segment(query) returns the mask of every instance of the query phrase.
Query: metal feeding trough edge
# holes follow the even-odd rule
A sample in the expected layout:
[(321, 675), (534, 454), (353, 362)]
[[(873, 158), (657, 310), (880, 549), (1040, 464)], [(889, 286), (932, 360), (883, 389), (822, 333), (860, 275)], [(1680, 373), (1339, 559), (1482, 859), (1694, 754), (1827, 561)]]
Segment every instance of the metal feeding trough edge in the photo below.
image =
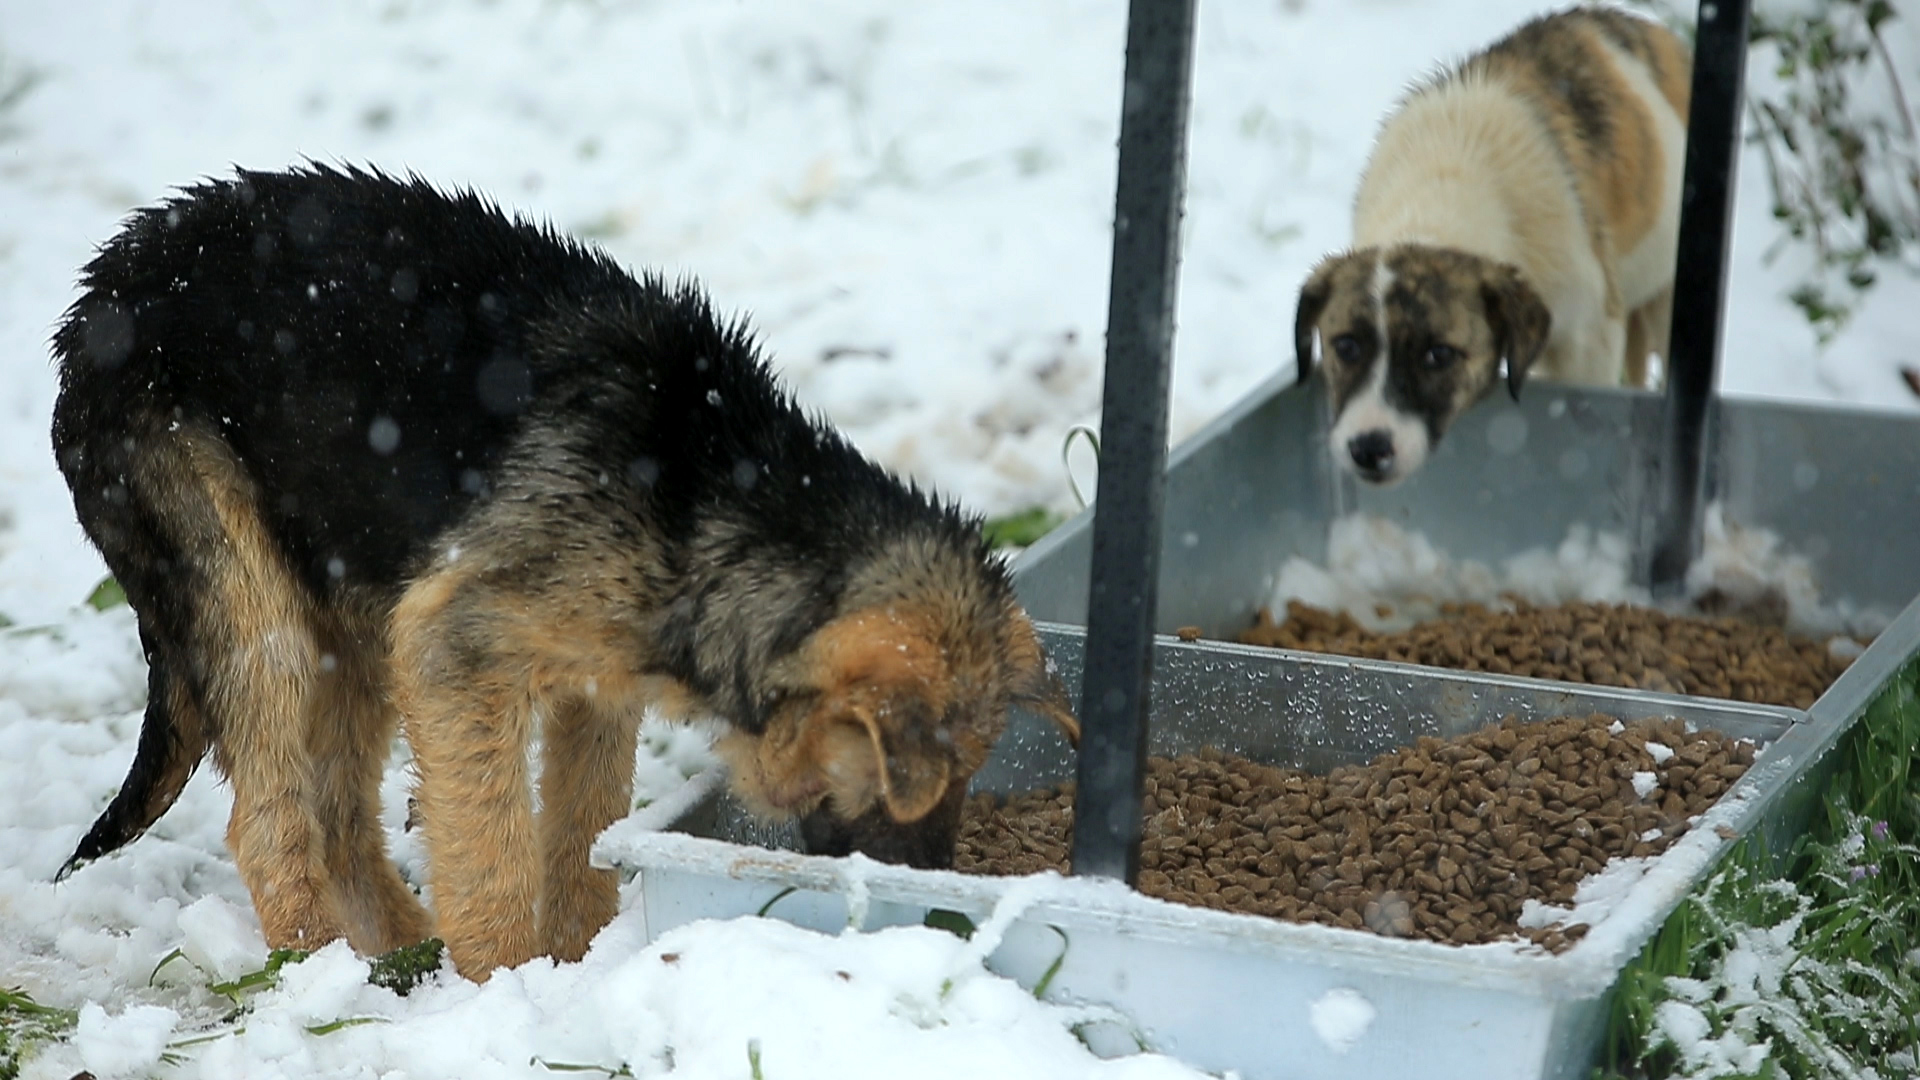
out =
[[(1438, 672), (1401, 665), (1160, 637), (1155, 654), (1154, 752), (1172, 754), (1212, 745), (1287, 764), (1352, 762), (1421, 734), (1453, 734), (1508, 714), (1531, 719), (1589, 710), (1629, 718), (1672, 715), (1765, 744), (1754, 767), (1636, 880), (1568, 951), (1555, 956), (1517, 944), (1459, 947), (1155, 901), (1108, 879), (992, 878), (798, 854), (791, 837), (755, 821), (719, 791), (721, 778), (707, 773), (670, 800), (609, 829), (595, 849), (599, 861), (640, 874), (637, 903), (650, 939), (694, 920), (766, 914), (823, 932), (922, 924), (933, 911), (962, 913), (980, 929), (956, 962), (956, 979), (977, 961), (1032, 988), (1046, 979), (1053, 1000), (1088, 1003), (1109, 1019), (1084, 1033), (1095, 1048), (1116, 1053), (1147, 1046), (1208, 1070), (1233, 1070), (1250, 1079), (1399, 1077), (1413, 1067), (1434, 1078), (1584, 1077), (1606, 1022), (1608, 992), (1621, 968), (1739, 835), (1798, 832), (1782, 807), (1817, 805), (1823, 753), (1912, 655), (1920, 634), (1920, 601), (1914, 602), (1808, 714), (1789, 709), (1490, 675)], [(1033, 790), (1072, 776), (1073, 756), (1046, 722), (1020, 714), (974, 786), (998, 792)], [(1372, 1021), (1349, 1046), (1331, 1043), (1314, 1024), (1315, 1009), (1343, 994), (1366, 1005)], [(1084, 638), (1078, 627), (1045, 624), (1042, 637), (1069, 681), (1076, 677)], [(1283, 698), (1319, 712), (1319, 728), (1261, 722)]]

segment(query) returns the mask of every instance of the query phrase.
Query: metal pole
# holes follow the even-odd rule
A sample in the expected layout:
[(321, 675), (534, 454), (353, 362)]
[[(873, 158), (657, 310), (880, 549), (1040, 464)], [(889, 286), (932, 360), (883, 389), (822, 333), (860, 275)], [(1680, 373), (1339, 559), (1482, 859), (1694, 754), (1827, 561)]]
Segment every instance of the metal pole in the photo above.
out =
[(1196, 0), (1131, 0), (1128, 19), (1102, 412), (1102, 457), (1093, 528), (1088, 623), (1080, 715), (1083, 729), (1078, 758), (1072, 867), (1075, 873), (1136, 881), (1139, 865), (1141, 786), (1145, 763), (1166, 450), (1169, 384)]
[(1671, 336), (1666, 353), (1666, 389), (1659, 446), (1648, 499), (1641, 509), (1641, 576), (1657, 597), (1679, 594), (1699, 548), (1707, 473), (1706, 448), (1719, 354), (1732, 203), (1741, 128), (1742, 93), (1748, 45), (1749, 0), (1703, 0), (1699, 5), (1679, 229)]

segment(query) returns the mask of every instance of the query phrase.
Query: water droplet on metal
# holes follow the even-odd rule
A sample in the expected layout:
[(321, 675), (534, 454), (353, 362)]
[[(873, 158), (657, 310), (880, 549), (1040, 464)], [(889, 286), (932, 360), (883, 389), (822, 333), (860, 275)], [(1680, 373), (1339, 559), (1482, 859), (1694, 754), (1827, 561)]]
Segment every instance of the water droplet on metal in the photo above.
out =
[(1494, 416), (1487, 426), (1487, 440), (1490, 447), (1498, 454), (1511, 455), (1519, 453), (1527, 443), (1529, 431), (1526, 417), (1517, 411), (1506, 411)]

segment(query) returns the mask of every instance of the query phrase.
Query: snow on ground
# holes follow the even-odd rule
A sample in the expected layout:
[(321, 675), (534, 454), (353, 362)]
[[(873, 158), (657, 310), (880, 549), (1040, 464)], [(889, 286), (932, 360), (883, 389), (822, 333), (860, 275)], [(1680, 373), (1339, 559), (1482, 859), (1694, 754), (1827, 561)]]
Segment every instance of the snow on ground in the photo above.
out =
[[(398, 1075), (455, 1080), (485, 1076), (612, 1072), (624, 1063), (638, 1076), (747, 1077), (756, 1057), (765, 1077), (821, 1076), (894, 1080), (910, 1062), (939, 1062), (936, 1075), (1097, 1076), (1125, 1080), (1167, 1080), (1198, 1075), (1166, 1058), (1145, 1055), (1108, 1063), (1092, 1060), (1058, 1016), (1081, 1019), (1078, 1010), (1041, 1007), (1019, 986), (985, 972), (959, 937), (915, 927), (827, 938), (773, 920), (692, 924), (645, 943), (632, 921), (615, 924), (580, 964), (531, 963), (479, 986), (446, 976), (404, 998), (367, 983), (368, 964), (339, 942), (284, 970), (283, 985), (261, 993), (240, 1034), (207, 1044), (168, 1075), (197, 1077)], [(184, 1030), (182, 1013), (169, 1006), (144, 1005), (111, 1014), (89, 1005), (70, 1053), (98, 1075), (143, 1075)], [(379, 1018), (315, 1037), (307, 1027), (369, 1017)]]
[[(44, 346), (80, 265), (130, 208), (235, 163), (270, 169), (307, 157), (417, 170), (444, 185), (470, 185), (603, 244), (621, 261), (701, 276), (724, 308), (750, 312), (793, 387), (878, 458), (987, 510), (1072, 505), (1058, 456), (1062, 433), (1097, 414), (1124, 6), (1112, 0), (985, 4), (828, 0), (797, 6), (562, 0), (401, 0), (295, 5), (209, 0), (190, 6), (104, 0), (89, 4), (10, 4), (0, 26), (0, 96), (23, 72), (33, 84), (0, 118), (0, 614), (14, 625), (0, 635), (0, 982), (83, 1012), (79, 1040), (30, 1065), (29, 1076), (145, 1075), (161, 1048), (214, 1026), (226, 1009), (190, 964), (149, 975), (177, 947), (226, 974), (259, 952), (251, 910), (222, 844), (227, 793), (203, 774), (146, 839), (54, 887), (51, 874), (121, 779), (132, 750), (144, 682), (131, 615), (79, 606), (104, 570), (82, 541), (46, 444), (53, 383)], [(581, 966), (534, 965), (481, 988), (447, 979), (402, 1002), (361, 983), (359, 961), (336, 949), (299, 966), (255, 1004), (244, 1035), (173, 1049), (185, 1062), (159, 1075), (551, 1076), (530, 1059), (743, 1077), (756, 1039), (766, 1076), (1194, 1075), (1152, 1056), (1100, 1064), (1069, 1035), (1075, 1017), (975, 968), (954, 969), (956, 942), (926, 929), (827, 938), (755, 920), (691, 927), (649, 947), (623, 917)], [(1346, 206), (1377, 119), (1410, 77), (1487, 41), (1543, 5), (1534, 0), (1267, 0), (1201, 5), (1172, 431), (1183, 437), (1289, 358), (1292, 292), (1312, 261), (1346, 241)], [(1914, 410), (1894, 366), (1920, 358), (1909, 312), (1920, 288), (1890, 279), (1826, 354), (1781, 297), (1786, 271), (1761, 265), (1772, 227), (1751, 152), (1736, 216), (1725, 390)], [(404, 775), (397, 765), (384, 790), (397, 858), (417, 881), (420, 852), (402, 831)], [(680, 769), (672, 735), (656, 735), (663, 784)], [(382, 1020), (313, 1036), (302, 1027), (349, 1017)]]

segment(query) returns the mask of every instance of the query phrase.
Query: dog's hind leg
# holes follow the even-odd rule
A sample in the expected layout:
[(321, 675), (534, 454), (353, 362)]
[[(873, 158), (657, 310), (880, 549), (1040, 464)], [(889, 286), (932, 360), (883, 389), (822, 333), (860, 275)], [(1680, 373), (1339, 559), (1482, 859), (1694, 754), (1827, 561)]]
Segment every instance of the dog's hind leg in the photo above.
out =
[(1567, 309), (1564, 321), (1560, 309), (1555, 312), (1555, 335), (1560, 346), (1551, 375), (1561, 381), (1578, 385), (1616, 387), (1621, 385), (1624, 377), (1623, 362), (1628, 343), (1629, 318), (1609, 285), (1604, 302)]
[(175, 588), (190, 596), (191, 617), (181, 640), (161, 649), (178, 652), (214, 738), (215, 761), (231, 782), (234, 798), (227, 839), (270, 946), (312, 949), (343, 935), (328, 899), (320, 826), (312, 809), (313, 776), (306, 733), (308, 702), (320, 662), (311, 594), (293, 574), (258, 512), (258, 491), (224, 440), (195, 426), (177, 434), (152, 434), (129, 463), (135, 501), (149, 510), (178, 549)]
[(616, 703), (609, 707), (593, 700), (565, 699), (549, 710), (543, 726), (544, 760), (540, 786), (543, 801), (538, 828), (546, 874), (540, 917), (540, 934), (545, 950), (557, 960), (580, 960), (593, 938), (617, 913), (619, 876), (615, 870), (591, 868), (588, 849), (601, 831), (630, 811), (639, 715), (638, 707)]
[(227, 840), (271, 946), (313, 948), (341, 935), (326, 898), (316, 822), (307, 801), (310, 788), (304, 733), (305, 701), (318, 658), (311, 631), (311, 597), (290, 571), (258, 513), (258, 491), (223, 439), (203, 426), (134, 414), (111, 429), (87, 420), (64, 394), (55, 416), (60, 465), (75, 493), (76, 511), (135, 608), (150, 669), (149, 703), (136, 759), (121, 792), (82, 842), (75, 858), (103, 853), (136, 836), (170, 805), (210, 743), (235, 792)]
[(1626, 385), (1627, 371), (1623, 362), (1629, 342), (1632, 320), (1624, 313), (1610, 315), (1595, 326), (1585, 352), (1592, 365), (1588, 375), (1582, 381), (1589, 385), (1616, 387)]
[(1623, 358), (1623, 385), (1635, 388), (1643, 388), (1647, 369), (1650, 346), (1650, 336), (1643, 309), (1636, 309), (1627, 318), (1625, 350)]
[(379, 786), (397, 722), (383, 696), (384, 640), (362, 645), (342, 631), (326, 635), (309, 718), (309, 755), (315, 770), (314, 806), (324, 839), (324, 860), (336, 907), (354, 948), (372, 956), (431, 937), (432, 919), (388, 856), (379, 810)]

